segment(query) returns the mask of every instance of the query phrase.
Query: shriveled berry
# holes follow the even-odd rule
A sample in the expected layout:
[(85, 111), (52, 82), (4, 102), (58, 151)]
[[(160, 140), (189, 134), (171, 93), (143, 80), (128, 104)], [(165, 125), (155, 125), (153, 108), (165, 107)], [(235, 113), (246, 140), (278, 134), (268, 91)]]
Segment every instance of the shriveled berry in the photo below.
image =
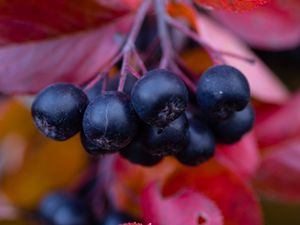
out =
[(150, 154), (153, 155), (163, 156), (168, 155), (173, 155), (180, 151), (184, 148), (187, 143), (187, 132), (189, 125), (185, 113), (183, 113), (180, 117), (176, 119), (163, 128), (153, 127), (149, 125), (145, 125), (143, 131), (143, 138), (147, 148), (144, 149)]
[(105, 94), (97, 98), (89, 104), (84, 115), (83, 122), (83, 129), (84, 133), (89, 140), (95, 145), (104, 151), (113, 152), (117, 151), (122, 148), (129, 144), (135, 135), (137, 131), (138, 123), (138, 118), (130, 102), (128, 95), (124, 93), (120, 92), (106, 92)]
[(182, 164), (190, 166), (195, 166), (208, 160), (212, 157), (213, 157), (215, 149), (215, 140), (213, 134), (208, 126), (204, 121), (194, 119), (190, 121), (189, 131), (188, 129), (189, 138), (188, 143), (186, 147), (176, 155), (176, 157)]
[(88, 224), (88, 214), (84, 205), (80, 200), (70, 195), (63, 193), (59, 192), (55, 192), (45, 197), (42, 201), (39, 207), (39, 214), (45, 223), (51, 225), (84, 225)]
[(233, 112), (242, 110), (246, 107), (249, 101), (250, 97), (250, 90), (248, 82), (244, 75), (240, 71), (233, 67), (226, 65), (218, 65), (210, 68), (203, 74), (199, 80), (197, 88), (197, 100), (202, 112), (206, 114), (211, 120), (216, 121), (221, 121), (229, 117)]
[(188, 92), (186, 87), (182, 80), (175, 75), (171, 72), (163, 69), (156, 69), (146, 73), (143, 77), (136, 82), (132, 90), (131, 97), (132, 103), (135, 110), (140, 118), (144, 121), (150, 125), (160, 127), (166, 126), (166, 125), (180, 116), (186, 108), (188, 100)]
[(236, 142), (240, 140), (243, 135), (250, 131), (253, 126), (255, 118), (255, 114), (253, 109), (251, 105), (249, 104), (246, 108), (241, 111), (237, 112), (236, 112), (227, 119), (221, 122), (214, 125), (213, 130), (218, 142), (226, 144), (231, 144)]
[(125, 158), (132, 163), (144, 166), (153, 166), (159, 163), (162, 159), (162, 157), (160, 156), (154, 156), (147, 153), (146, 146), (140, 139), (141, 138), (135, 138), (130, 144), (120, 151), (121, 156)]
[(49, 86), (40, 92), (34, 101), (31, 108), (33, 120), (40, 131), (46, 136), (55, 140), (59, 140), (60, 141), (65, 140), (71, 137), (81, 130), (82, 118), (85, 110), (88, 103), (88, 99), (83, 91), (79, 88), (71, 84), (63, 83), (58, 83)]

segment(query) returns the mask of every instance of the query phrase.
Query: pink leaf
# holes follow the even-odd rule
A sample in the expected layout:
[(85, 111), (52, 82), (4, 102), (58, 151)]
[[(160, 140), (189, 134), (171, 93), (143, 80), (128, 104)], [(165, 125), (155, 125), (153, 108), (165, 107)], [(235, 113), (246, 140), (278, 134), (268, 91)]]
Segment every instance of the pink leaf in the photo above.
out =
[(0, 1), (0, 46), (11, 45), (18, 43), (23, 43), (52, 38), (58, 38), (62, 36), (98, 28), (124, 15), (128, 11), (119, 9), (123, 5), (121, 1), (118, 7), (111, 8), (106, 4), (100, 4), (95, 0), (75, 0), (71, 1), (51, 0), (32, 0), (28, 1), (18, 0), (12, 0), (8, 1)]
[(230, 145), (222, 145), (218, 146), (216, 153), (216, 159), (224, 165), (230, 168), (233, 172), (237, 174), (243, 179), (248, 180), (254, 176), (259, 165), (260, 159), (255, 137), (253, 133), (249, 133), (242, 138), (238, 143)]
[(300, 0), (289, 0), (283, 1), (279, 0), (275, 0), (271, 2), (273, 3), (266, 6), (258, 8), (252, 11), (239, 14), (222, 11), (216, 11), (214, 14), (219, 20), (232, 30), (240, 37), (248, 43), (253, 46), (266, 49), (279, 50), (295, 47), (300, 44)]
[(300, 146), (300, 139), (298, 139), (284, 143), (273, 148), (263, 159), (257, 174), (255, 182), (258, 189), (267, 196), (278, 199), (286, 201), (299, 202), (300, 200)]
[(34, 93), (49, 84), (55, 82), (63, 81), (81, 84), (92, 78), (96, 73), (116, 52), (122, 43), (118, 38), (118, 32), (122, 31), (126, 33), (132, 20), (131, 15), (99, 29), (79, 33), (55, 39), (29, 43), (25, 44), (20, 44), (7, 46), (0, 49), (0, 91), (7, 94), (22, 93)]
[(255, 131), (259, 145), (262, 147), (266, 147), (268, 146), (277, 144), (288, 139), (288, 138), (292, 138), (300, 135), (300, 92), (296, 93), (292, 99), (285, 105), (280, 108), (273, 111), (266, 116), (262, 120), (257, 123), (255, 127)]
[(142, 208), (145, 220), (150, 222), (151, 221), (153, 225), (184, 225), (182, 224), (194, 225), (202, 224), (209, 225), (219, 225), (223, 224), (222, 220), (222, 216), (219, 210), (215, 204), (210, 199), (198, 192), (193, 191), (188, 189), (184, 189), (172, 196), (163, 197), (159, 190), (157, 183), (153, 183), (144, 189), (141, 200)]
[(224, 219), (224, 224), (237, 225), (262, 225), (261, 213), (259, 205), (255, 195), (252, 190), (248, 187), (246, 182), (225, 167), (214, 160), (212, 160), (197, 167), (183, 169), (174, 174), (166, 183), (164, 187), (164, 193), (168, 195), (171, 193), (175, 193), (184, 187), (191, 188), (200, 192), (210, 199), (214, 201), (217, 206), (221, 211)]
[(259, 100), (270, 103), (280, 104), (286, 101), (288, 97), (288, 91), (283, 85), (267, 67), (240, 41), (229, 32), (212, 20), (207, 17), (203, 15), (199, 15), (197, 22), (199, 33), (202, 38), (209, 44), (216, 49), (240, 55), (246, 57), (250, 58), (255, 59), (255, 63), (250, 63), (243, 60), (228, 56), (223, 55), (225, 59), (228, 64), (236, 67), (242, 71), (246, 76), (250, 84), (251, 88), (252, 96)]

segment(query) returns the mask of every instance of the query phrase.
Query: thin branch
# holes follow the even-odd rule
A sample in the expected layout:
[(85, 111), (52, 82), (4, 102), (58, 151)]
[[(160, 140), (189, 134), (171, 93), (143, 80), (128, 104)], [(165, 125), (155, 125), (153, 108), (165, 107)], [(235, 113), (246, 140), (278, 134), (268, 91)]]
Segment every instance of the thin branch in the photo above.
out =
[(122, 66), (120, 74), (120, 78), (118, 87), (118, 91), (123, 91), (124, 86), (126, 79), (127, 74), (126, 71), (129, 64), (129, 61), (130, 55), (134, 48), (134, 43), (140, 30), (149, 7), (150, 7), (151, 0), (144, 0), (138, 11), (134, 20), (134, 23), (122, 51), (123, 53), (123, 59)]
[(135, 57), (137, 61), (137, 65), (138, 65), (142, 72), (142, 73), (146, 73), (147, 70), (145, 65), (136, 48), (134, 47), (132, 50)]
[(128, 64), (127, 67), (127, 71), (131, 73), (132, 75), (138, 79), (142, 76), (132, 67), (132, 66)]
[(195, 93), (196, 91), (196, 86), (193, 81), (190, 80), (181, 70), (175, 63), (172, 63), (171, 66), (172, 70), (176, 73), (177, 76), (181, 78), (186, 85), (191, 91)]
[(208, 53), (211, 57), (215, 64), (221, 63), (225, 63), (225, 59), (221, 56), (224, 55), (235, 58), (245, 61), (249, 63), (254, 63), (255, 61), (254, 59), (246, 57), (230, 52), (215, 49), (205, 42), (198, 34), (176, 20), (169, 16), (165, 16), (168, 23), (181, 31), (196, 42), (201, 45), (206, 49)]
[(172, 57), (172, 51), (171, 40), (169, 34), (169, 32), (167, 28), (167, 24), (165, 19), (166, 17), (165, 9), (165, 5), (163, 0), (154, 0), (155, 3), (156, 15), (158, 27), (158, 31), (161, 42), (161, 48), (162, 46), (163, 55), (160, 64), (159, 68), (167, 68), (168, 64), (169, 64)]

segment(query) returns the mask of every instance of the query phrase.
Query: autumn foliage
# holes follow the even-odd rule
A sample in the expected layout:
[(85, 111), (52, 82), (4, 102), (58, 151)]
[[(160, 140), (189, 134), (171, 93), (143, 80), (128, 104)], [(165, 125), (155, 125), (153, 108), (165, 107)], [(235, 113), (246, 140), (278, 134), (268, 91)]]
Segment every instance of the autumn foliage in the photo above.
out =
[[(270, 50), (282, 50), (300, 45), (300, 1), (294, 0), (281, 1), (255, 0), (194, 0), (196, 4), (205, 9), (210, 13), (197, 12), (191, 5), (183, 3), (170, 3), (167, 7), (168, 13), (174, 18), (184, 20), (202, 40), (213, 48), (222, 52), (225, 61), (243, 72), (250, 83), (253, 103), (256, 111), (256, 118), (255, 128), (238, 143), (231, 145), (219, 145), (213, 159), (197, 167), (188, 168), (169, 158), (164, 159), (160, 164), (152, 168), (146, 168), (134, 165), (118, 156), (110, 156), (101, 160), (91, 159), (82, 151), (78, 136), (65, 143), (48, 141), (39, 134), (32, 123), (27, 101), (8, 97), (15, 96), (33, 95), (49, 84), (62, 81), (84, 86), (102, 69), (106, 66), (122, 47), (134, 20), (135, 13), (140, 4), (139, 0), (77, 0), (73, 1), (47, 0), (33, 0), (29, 1), (15, 0), (0, 0), (0, 155), (4, 162), (1, 166), (0, 201), (0, 218), (7, 219), (22, 218), (21, 209), (32, 210), (36, 208), (42, 196), (49, 191), (61, 188), (73, 191), (85, 180), (86, 174), (98, 174), (104, 181), (95, 189), (106, 196), (116, 209), (129, 212), (137, 218), (142, 218), (144, 224), (161, 225), (194, 225), (198, 224), (217, 225), (263, 225), (263, 217), (257, 193), (263, 196), (287, 202), (300, 202), (300, 92), (291, 93), (275, 75), (250, 49), (248, 45)], [(211, 57), (203, 46), (198, 45), (180, 52), (181, 61), (196, 75), (193, 79), (198, 79), (202, 72), (214, 63)], [(99, 207), (99, 213), (104, 206), (99, 201), (91, 207)], [(137, 222), (122, 225), (142, 225)], [(261, 19), (262, 23), (256, 24), (255, 19)], [(255, 60), (251, 64), (248, 59)]]

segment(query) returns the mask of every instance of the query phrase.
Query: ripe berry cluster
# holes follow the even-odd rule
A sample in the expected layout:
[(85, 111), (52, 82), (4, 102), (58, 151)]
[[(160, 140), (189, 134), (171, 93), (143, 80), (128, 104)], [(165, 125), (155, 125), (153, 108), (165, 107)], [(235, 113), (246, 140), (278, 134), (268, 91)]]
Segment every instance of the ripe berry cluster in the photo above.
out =
[(189, 101), (189, 92), (182, 80), (171, 71), (160, 69), (151, 70), (128, 87), (130, 94), (113, 90), (101, 94), (89, 101), (85, 93), (80, 89), (70, 84), (62, 83), (52, 85), (43, 90), (37, 97), (32, 106), (32, 115), (37, 126), (47, 137), (57, 140), (66, 140), (81, 130), (81, 142), (87, 152), (93, 155), (103, 155), (118, 152), (125, 158), (134, 163), (149, 166), (156, 164), (165, 156), (173, 155), (183, 164), (193, 166), (205, 161), (213, 156), (216, 142), (230, 144), (236, 142), (247, 132), (251, 129), (254, 121), (254, 112), (249, 102), (250, 96), (249, 84), (244, 76), (239, 70), (227, 65), (218, 65), (208, 69), (199, 79), (196, 93), (197, 101), (197, 106), (193, 105), (192, 101)]

